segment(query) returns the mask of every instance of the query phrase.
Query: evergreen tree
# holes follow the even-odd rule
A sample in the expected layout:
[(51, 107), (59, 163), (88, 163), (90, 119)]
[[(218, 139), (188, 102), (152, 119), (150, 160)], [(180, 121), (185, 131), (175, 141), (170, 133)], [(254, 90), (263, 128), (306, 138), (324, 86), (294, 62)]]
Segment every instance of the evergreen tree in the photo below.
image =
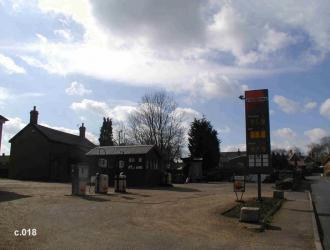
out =
[(99, 138), (100, 146), (112, 146), (114, 145), (113, 138), (112, 124), (112, 120), (109, 118), (105, 118), (104, 116), (102, 126), (100, 130), (100, 136)]
[(203, 171), (206, 175), (208, 169), (211, 169), (218, 166), (219, 162), (220, 153), (219, 148), (219, 144), (220, 142), (218, 138), (218, 134), (216, 130), (212, 127), (211, 123), (204, 118), (200, 119), (195, 118), (191, 125), (190, 130), (188, 134), (189, 138), (188, 139), (189, 143), (188, 147), (190, 152), (191, 157), (196, 158), (203, 157)]

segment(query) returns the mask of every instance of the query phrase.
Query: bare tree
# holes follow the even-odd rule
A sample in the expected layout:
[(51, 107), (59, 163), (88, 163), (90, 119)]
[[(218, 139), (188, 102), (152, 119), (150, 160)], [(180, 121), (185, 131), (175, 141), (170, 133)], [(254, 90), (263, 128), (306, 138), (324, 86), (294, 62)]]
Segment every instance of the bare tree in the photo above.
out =
[(330, 154), (330, 136), (327, 136), (320, 139), (319, 143), (313, 143), (309, 145), (308, 146), (309, 149), (308, 154), (315, 161), (321, 164)]
[(168, 160), (179, 156), (181, 151), (181, 147), (183, 143), (184, 134), (184, 130), (182, 126), (182, 116), (176, 112), (177, 105), (173, 98), (168, 95), (165, 91), (160, 91), (153, 93), (144, 95), (136, 111), (131, 114), (129, 118), (129, 124), (131, 136), (136, 143), (145, 144), (153, 144), (157, 145), (161, 152), (165, 155)]

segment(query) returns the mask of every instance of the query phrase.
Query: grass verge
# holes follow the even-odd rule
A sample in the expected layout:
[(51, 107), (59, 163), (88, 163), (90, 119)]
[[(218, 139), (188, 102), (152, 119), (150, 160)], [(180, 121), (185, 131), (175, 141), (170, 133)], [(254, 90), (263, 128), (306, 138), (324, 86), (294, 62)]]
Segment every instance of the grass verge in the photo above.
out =
[(223, 215), (234, 218), (240, 218), (240, 212), (242, 207), (256, 207), (260, 208), (260, 219), (263, 223), (268, 224), (272, 221), (272, 217), (278, 210), (281, 206), (283, 201), (284, 200), (265, 197), (263, 197), (261, 202), (254, 200), (256, 199), (251, 199), (243, 202), (236, 205), (232, 208), (223, 213)]

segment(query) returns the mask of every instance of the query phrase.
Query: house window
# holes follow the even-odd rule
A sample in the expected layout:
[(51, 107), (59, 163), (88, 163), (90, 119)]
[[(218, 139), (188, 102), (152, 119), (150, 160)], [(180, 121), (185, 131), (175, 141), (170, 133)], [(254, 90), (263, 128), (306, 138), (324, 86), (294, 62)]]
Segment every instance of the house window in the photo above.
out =
[(155, 169), (158, 169), (158, 161), (155, 161)]
[(149, 169), (149, 160), (147, 160), (145, 166), (146, 169)]
[(135, 169), (133, 165), (128, 165), (128, 169)]
[(142, 157), (139, 157), (138, 160), (139, 163), (143, 162), (142, 161)]
[(142, 170), (143, 168), (143, 166), (139, 165), (140, 166), (136, 166), (137, 171), (138, 170)]
[(135, 158), (133, 157), (129, 157), (129, 163), (134, 163), (135, 162)]
[(98, 166), (102, 168), (106, 168), (107, 166), (107, 160), (103, 158), (100, 158), (98, 162)]
[(122, 160), (120, 160), (119, 163), (119, 169), (123, 169), (125, 165), (124, 161)]

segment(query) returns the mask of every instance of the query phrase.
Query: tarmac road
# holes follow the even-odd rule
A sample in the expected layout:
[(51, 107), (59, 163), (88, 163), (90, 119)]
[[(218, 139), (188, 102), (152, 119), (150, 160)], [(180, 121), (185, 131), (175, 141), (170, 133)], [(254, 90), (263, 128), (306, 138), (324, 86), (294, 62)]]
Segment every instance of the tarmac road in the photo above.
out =
[(330, 188), (330, 178), (326, 177), (314, 176), (313, 177), (309, 177), (313, 182), (311, 186), (312, 190), (312, 194), (315, 205), (321, 226), (323, 233), (323, 245), (325, 250), (330, 250), (330, 194), (329, 196)]

